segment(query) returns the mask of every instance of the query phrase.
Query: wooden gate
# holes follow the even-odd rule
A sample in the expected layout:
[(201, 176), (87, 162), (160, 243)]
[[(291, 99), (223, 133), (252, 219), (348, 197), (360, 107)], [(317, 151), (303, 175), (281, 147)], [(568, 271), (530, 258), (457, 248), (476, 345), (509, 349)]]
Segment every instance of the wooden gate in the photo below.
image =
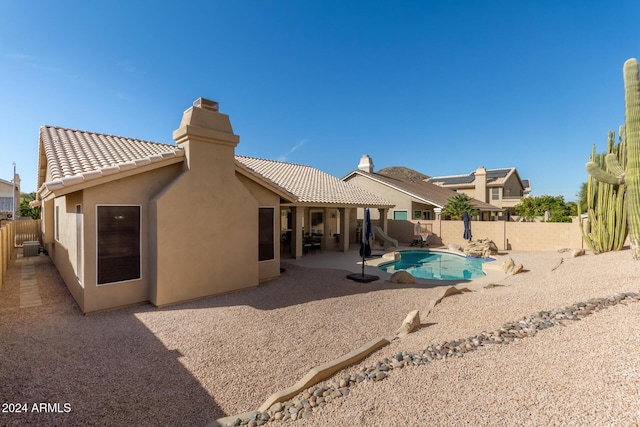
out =
[(18, 247), (22, 247), (24, 242), (29, 241), (41, 241), (41, 220), (39, 219), (35, 220), (31, 219), (25, 220), (21, 219), (15, 221), (15, 238), (16, 240), (15, 245)]

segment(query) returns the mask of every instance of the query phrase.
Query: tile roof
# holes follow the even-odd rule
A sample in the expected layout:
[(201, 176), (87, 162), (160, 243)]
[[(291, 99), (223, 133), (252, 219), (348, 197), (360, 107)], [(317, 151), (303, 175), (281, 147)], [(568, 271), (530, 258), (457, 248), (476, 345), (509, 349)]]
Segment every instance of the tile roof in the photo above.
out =
[[(342, 179), (346, 179), (353, 174), (358, 174), (381, 183), (388, 186), (405, 193), (415, 198), (440, 208), (444, 207), (449, 199), (457, 194), (456, 192), (447, 188), (421, 180), (415, 181), (405, 180), (376, 173), (371, 173), (360, 170), (354, 170)], [(501, 209), (473, 198), (472, 205), (477, 208), (484, 211), (499, 211)]]
[(338, 204), (343, 205), (380, 207), (393, 207), (392, 203), (357, 186), (343, 181), (320, 170), (309, 166), (271, 160), (242, 156), (236, 156), (236, 160), (249, 169), (257, 173), (293, 195), (302, 203)]
[[(44, 185), (49, 191), (110, 175), (171, 158), (184, 157), (184, 150), (174, 145), (164, 144), (128, 138), (49, 126), (41, 126), (40, 131), (40, 150), (38, 188)], [(45, 183), (46, 171), (47, 166), (51, 174), (51, 179)]]
[[(167, 159), (184, 158), (184, 150), (174, 145), (164, 144), (141, 140), (43, 125), (40, 130), (40, 151), (38, 187), (49, 191), (53, 191), (109, 175), (113, 175)], [(392, 207), (392, 203), (312, 167), (283, 162), (240, 156), (236, 156), (236, 161), (268, 183), (281, 188), (301, 203), (337, 204), (347, 206), (367, 206)], [(45, 182), (47, 166), (51, 174), (49, 181)]]

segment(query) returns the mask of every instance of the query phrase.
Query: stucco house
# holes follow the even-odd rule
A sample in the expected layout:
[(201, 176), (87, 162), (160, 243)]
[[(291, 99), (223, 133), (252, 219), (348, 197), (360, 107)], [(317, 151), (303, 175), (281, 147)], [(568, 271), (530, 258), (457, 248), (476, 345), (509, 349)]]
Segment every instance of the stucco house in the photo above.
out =
[(14, 186), (14, 182), (0, 179), (0, 220), (5, 219), (13, 219), (19, 217), (20, 191), (20, 180), (18, 175), (16, 173), (15, 180), (15, 188)]
[[(364, 155), (358, 165), (358, 169), (352, 171), (343, 177), (343, 181), (353, 184), (380, 196), (394, 204), (394, 208), (382, 213), (371, 211), (371, 220), (404, 220), (408, 221), (419, 220), (433, 220), (437, 218), (449, 199), (456, 194), (453, 190), (421, 180), (409, 180), (392, 177), (374, 172), (374, 166), (372, 158), (368, 155)], [(502, 209), (474, 198), (472, 205), (480, 211), (481, 218), (485, 220), (491, 219), (494, 215)]]
[[(349, 249), (352, 210), (363, 205), (389, 210), (393, 205), (386, 200), (309, 167), (234, 155), (240, 137), (234, 133), (228, 116), (220, 113), (216, 102), (200, 98), (183, 115), (179, 128), (173, 132), (174, 145), (49, 126), (40, 128), (38, 178), (38, 199), (42, 207), (42, 241), (67, 286), (83, 312), (88, 313), (147, 301), (159, 306), (253, 287), (280, 274), (282, 230), (289, 230), (291, 235), (286, 256), (300, 257), (303, 253), (303, 227), (309, 229), (314, 208), (335, 221), (323, 220), (322, 244), (327, 246), (333, 234), (340, 234), (338, 249)], [(307, 187), (295, 184), (313, 180)], [(301, 170), (308, 175), (295, 176)]]
[(531, 192), (531, 185), (529, 179), (521, 179), (515, 167), (494, 169), (486, 169), (481, 166), (476, 170), (464, 175), (437, 176), (429, 178), (427, 182), (465, 194), (471, 197), (503, 209), (500, 219), (508, 220), (511, 216), (516, 214), (514, 207)]

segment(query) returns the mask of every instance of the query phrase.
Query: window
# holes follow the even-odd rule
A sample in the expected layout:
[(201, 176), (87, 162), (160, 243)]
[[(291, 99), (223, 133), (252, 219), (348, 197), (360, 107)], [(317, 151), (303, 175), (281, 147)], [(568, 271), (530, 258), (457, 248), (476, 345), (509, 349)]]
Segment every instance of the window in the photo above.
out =
[(259, 228), (258, 232), (259, 240), (259, 261), (275, 260), (275, 241), (274, 237), (275, 223), (275, 208), (271, 207), (259, 207)]
[(408, 220), (408, 212), (405, 210), (399, 210), (393, 212), (393, 219), (396, 220)]
[(426, 210), (414, 210), (413, 217), (414, 220), (429, 220), (433, 219), (432, 216), (432, 211)]
[(97, 284), (99, 285), (137, 279), (141, 279), (141, 206), (137, 205), (120, 206), (112, 205), (97, 205)]
[(491, 191), (491, 199), (494, 200), (499, 200), (500, 198), (499, 188), (492, 188)]

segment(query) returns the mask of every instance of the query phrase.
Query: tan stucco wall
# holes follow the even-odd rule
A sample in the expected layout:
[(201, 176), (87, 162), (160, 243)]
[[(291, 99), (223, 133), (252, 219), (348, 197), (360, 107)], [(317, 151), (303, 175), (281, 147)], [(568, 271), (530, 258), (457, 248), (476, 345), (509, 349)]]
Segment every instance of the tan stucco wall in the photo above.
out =
[(503, 197), (522, 197), (523, 190), (518, 179), (515, 174), (511, 174), (503, 186), (503, 191), (502, 193)]
[[(471, 221), (471, 228), (473, 240), (486, 237), (492, 240), (500, 250), (555, 250), (565, 248), (583, 248), (584, 246), (579, 225), (575, 223), (548, 223), (526, 222), (492, 221)], [(443, 245), (456, 244), (464, 248), (467, 242), (463, 239), (464, 225), (462, 221), (446, 221), (428, 220), (419, 222), (423, 224), (429, 224), (434, 234), (429, 239), (430, 245)], [(412, 224), (418, 221), (397, 221), (389, 220), (389, 235), (402, 243), (410, 243), (414, 234)]]
[[(251, 180), (237, 173), (236, 176), (242, 184), (246, 187), (256, 200), (260, 207), (273, 207), (275, 219), (274, 230), (274, 239), (275, 245), (274, 252), (275, 256), (274, 260), (264, 261), (260, 261), (258, 264), (259, 281), (264, 281), (280, 276), (280, 248), (281, 238), (280, 234), (281, 226), (280, 197), (271, 191)], [(256, 226), (256, 231), (259, 229)], [(256, 255), (256, 260), (259, 258)], [(259, 243), (256, 241), (256, 245)]]
[(151, 243), (156, 263), (152, 268), (156, 284), (151, 290), (151, 302), (159, 306), (240, 289), (257, 286), (259, 278), (257, 233), (258, 225), (258, 203), (245, 186), (241, 184), (232, 170), (226, 179), (217, 179), (208, 172), (222, 167), (216, 150), (212, 146), (210, 150), (202, 149), (197, 157), (210, 159), (209, 165), (192, 166), (192, 170), (183, 174), (152, 201), (152, 225), (155, 229), (156, 241)]
[[(150, 285), (149, 263), (150, 199), (169, 182), (182, 172), (182, 164), (175, 164), (163, 168), (154, 170), (73, 193), (55, 199), (53, 206), (59, 206), (59, 240), (48, 246), (49, 253), (61, 276), (83, 312), (88, 313), (136, 303), (148, 301)], [(96, 205), (141, 205), (141, 259), (141, 279), (111, 284), (96, 285), (97, 279), (96, 266), (97, 259), (96, 230)], [(76, 205), (82, 204), (82, 234), (83, 246), (81, 282), (77, 279), (77, 261)], [(55, 213), (51, 212), (52, 220)]]
[(152, 232), (151, 251), (155, 265), (150, 266), (153, 286), (150, 290), (150, 301), (156, 305), (163, 305), (257, 286), (259, 281), (258, 252), (258, 201), (236, 176), (234, 150), (240, 138), (233, 133), (228, 116), (208, 108), (195, 106), (185, 111), (179, 128), (173, 134), (174, 139), (185, 152), (184, 172), (164, 190), (154, 198), (151, 204), (151, 225), (156, 231)]
[(53, 261), (61, 277), (64, 281), (82, 311), (86, 313), (86, 307), (83, 287), (78, 281), (76, 269), (77, 250), (76, 245), (76, 219), (75, 208), (76, 204), (82, 203), (82, 192), (78, 192), (54, 199), (51, 204), (52, 212), (47, 212), (55, 226), (56, 212), (57, 212), (58, 235), (56, 240), (54, 230), (52, 230), (53, 243), (47, 244), (47, 249), (50, 257)]
[[(351, 176), (347, 181), (376, 195), (392, 203), (395, 207), (387, 210), (387, 219), (393, 219), (395, 211), (407, 211), (408, 218), (412, 218), (412, 214), (413, 202), (419, 202), (413, 198), (399, 191), (365, 177), (356, 174)], [(378, 209), (370, 209), (370, 215), (372, 220), (379, 220), (379, 213)], [(363, 208), (358, 208), (354, 218), (363, 219)]]

